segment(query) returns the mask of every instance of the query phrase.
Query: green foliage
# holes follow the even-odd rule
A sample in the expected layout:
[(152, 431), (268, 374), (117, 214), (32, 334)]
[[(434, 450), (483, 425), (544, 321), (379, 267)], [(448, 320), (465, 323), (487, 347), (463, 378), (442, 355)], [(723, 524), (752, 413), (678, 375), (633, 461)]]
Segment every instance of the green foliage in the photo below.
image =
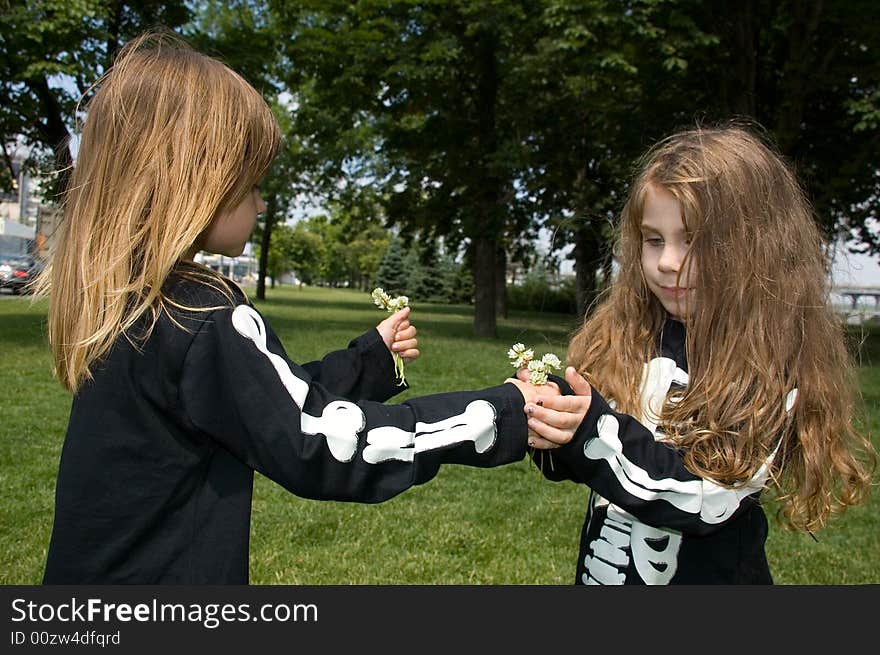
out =
[[(29, 163), (53, 170), (65, 169), (72, 161), (68, 141), (75, 117), (75, 108), (80, 99), (87, 99), (100, 76), (111, 64), (116, 51), (130, 38), (148, 27), (163, 25), (169, 28), (181, 27), (191, 15), (185, 2), (159, 2), (155, 0), (134, 3), (93, 0), (31, 0), (6, 3), (0, 17), (0, 117), (0, 137), (5, 148), (20, 138), (35, 150)], [(56, 177), (56, 191), (63, 187), (68, 174), (62, 173)]]
[(428, 240), (414, 243), (407, 258), (408, 264), (413, 271), (411, 276), (412, 282), (411, 296), (425, 302), (449, 302), (449, 281), (445, 278), (435, 243)]
[(324, 254), (324, 246), (320, 236), (308, 228), (307, 224), (298, 223), (292, 227), (285, 224), (277, 225), (273, 234), (272, 247), (270, 254), (269, 273), (274, 278), (279, 278), (288, 271), (293, 271), (302, 283), (312, 284), (320, 268)]
[(537, 269), (528, 273), (522, 283), (508, 286), (508, 303), (510, 308), (529, 311), (541, 311), (565, 314), (576, 314), (576, 295), (573, 278), (567, 277), (556, 283), (552, 282), (546, 271)]
[[(526, 461), (490, 470), (445, 465), (435, 479), (378, 505), (314, 501), (296, 497), (258, 474), (254, 491), (250, 565), (252, 584), (542, 584), (570, 585), (573, 581), (578, 537), (586, 509), (587, 490), (579, 485), (544, 481)], [(27, 298), (0, 298), (0, 352), (4, 352), (0, 376), (2, 420), (0, 424), (0, 481), (4, 490), (0, 513), (0, 585), (40, 584), (53, 517), (55, 477), (71, 399), (53, 379), (44, 332), (45, 302), (32, 306)], [(406, 368), (411, 388), (391, 401), (396, 403), (412, 396), (496, 385), (511, 373), (506, 351), (516, 341), (533, 345), (540, 351), (564, 353), (575, 319), (567, 315), (512, 311), (509, 319), (499, 321), (499, 339), (475, 339), (470, 326), (472, 309), (463, 305), (414, 305), (412, 320), (418, 329), (422, 357)], [(833, 520), (813, 541), (807, 534), (784, 532), (771, 522), (768, 556), (775, 581), (782, 585), (880, 584), (880, 496), (875, 489), (870, 501)], [(281, 288), (257, 306), (277, 332), (294, 362), (316, 360), (377, 323), (380, 317), (367, 293), (344, 290)], [(880, 334), (876, 329), (865, 334), (859, 425), (880, 445)]]
[(411, 286), (411, 270), (406, 266), (404, 249), (401, 240), (393, 236), (382, 259), (377, 273), (376, 284), (390, 294), (394, 296), (403, 294), (407, 296), (407, 291)]

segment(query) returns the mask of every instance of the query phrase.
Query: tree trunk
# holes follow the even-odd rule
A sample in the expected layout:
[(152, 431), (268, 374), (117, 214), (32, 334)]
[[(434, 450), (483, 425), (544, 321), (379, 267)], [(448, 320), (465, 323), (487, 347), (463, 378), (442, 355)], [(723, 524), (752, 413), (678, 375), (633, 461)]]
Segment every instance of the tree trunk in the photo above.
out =
[[(474, 254), (473, 270), (475, 307), (474, 316), (474, 328), (476, 336), (496, 338), (496, 259), (498, 248), (498, 234), (503, 233), (504, 213), (499, 205), (502, 185), (493, 164), (479, 166), (481, 173), (475, 184), (476, 198), (474, 205), (476, 212), (470, 219)], [(477, 139), (479, 156), (488, 164), (497, 150), (496, 107), (499, 81), (496, 61), (497, 35), (489, 28), (475, 36), (478, 79), (475, 97), (477, 116)]]
[(507, 268), (507, 255), (506, 251), (503, 247), (499, 247), (496, 254), (495, 269), (495, 300), (496, 314), (504, 318), (508, 318), (508, 305), (506, 276)]
[(494, 236), (484, 236), (476, 237), (473, 241), (474, 254), (473, 263), (474, 291), (474, 331), (477, 336), (493, 338), (497, 337), (496, 326), (495, 288), (496, 272), (495, 263), (497, 246)]
[(584, 317), (591, 308), (597, 296), (597, 272), (603, 264), (600, 239), (590, 223), (589, 222), (575, 233), (574, 260), (574, 265), (576, 285), (576, 309), (578, 316)]
[(775, 132), (778, 144), (783, 153), (795, 159), (797, 155), (797, 149), (801, 133), (801, 126), (806, 107), (810, 77), (821, 75), (826, 64), (818, 66), (814, 54), (814, 39), (822, 16), (823, 2), (818, 0), (810, 3), (795, 2), (793, 9), (795, 19), (790, 27), (788, 36), (789, 44), (787, 59), (783, 64), (783, 71), (780, 97), (782, 101), (777, 108), (777, 116)]
[(731, 113), (742, 116), (757, 117), (756, 97), (757, 93), (757, 58), (759, 31), (754, 0), (747, 0), (734, 5), (730, 37), (733, 42), (734, 59), (731, 74), (722, 82), (726, 87), (726, 103)]
[[(272, 229), (275, 221), (276, 205), (276, 200), (274, 194), (271, 194), (266, 201), (265, 224), (262, 236), (259, 262), (259, 266), (257, 286), (257, 299), (261, 300), (265, 300), (265, 281), (268, 263), (268, 256), (271, 243), (271, 239)], [(272, 288), (274, 288), (274, 277), (272, 280)]]
[(63, 197), (67, 189), (72, 172), (73, 160), (69, 147), (69, 133), (63, 118), (61, 108), (45, 77), (29, 79), (27, 84), (39, 99), (42, 106), (42, 112), (46, 121), (40, 124), (38, 128), (44, 143), (55, 152), (56, 167), (58, 175), (53, 184), (53, 195), (59, 200)]

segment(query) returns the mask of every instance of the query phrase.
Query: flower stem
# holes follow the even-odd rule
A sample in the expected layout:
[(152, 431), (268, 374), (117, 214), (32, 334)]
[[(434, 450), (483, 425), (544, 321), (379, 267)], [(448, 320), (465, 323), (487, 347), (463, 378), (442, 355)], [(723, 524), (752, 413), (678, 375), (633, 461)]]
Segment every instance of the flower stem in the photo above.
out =
[(396, 377), (398, 381), (398, 386), (404, 386), (406, 382), (404, 371), (404, 362), (401, 357), (398, 353), (394, 353), (393, 356), (395, 364), (395, 371)]

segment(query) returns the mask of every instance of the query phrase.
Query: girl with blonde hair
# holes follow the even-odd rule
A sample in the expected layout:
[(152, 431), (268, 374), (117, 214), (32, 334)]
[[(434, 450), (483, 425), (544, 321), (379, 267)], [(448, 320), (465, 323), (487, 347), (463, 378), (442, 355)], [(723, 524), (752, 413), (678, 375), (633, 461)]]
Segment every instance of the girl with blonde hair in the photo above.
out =
[(619, 269), (609, 291), (570, 341), (566, 379), (575, 395), (527, 405), (531, 430), (547, 439), (574, 431), (574, 438), (541, 467), (546, 477), (585, 484), (592, 490), (580, 543), (576, 584), (772, 583), (764, 548), (768, 525), (759, 498), (768, 487), (776, 494), (783, 525), (812, 533), (824, 527), (829, 516), (861, 501), (867, 496), (876, 455), (870, 442), (853, 428), (854, 375), (841, 324), (828, 302), (828, 278), (823, 243), (809, 205), (792, 171), (775, 151), (745, 127), (725, 126), (681, 131), (660, 142), (646, 154), (622, 212), (615, 252)]
[(434, 478), (442, 462), (490, 467), (523, 458), (528, 437), (522, 407), (535, 389), (516, 380), (480, 391), (439, 394), (394, 405), (380, 404), (399, 391), (391, 349), (408, 362), (420, 355), (408, 308), (394, 314), (341, 350), (301, 366), (288, 358), (279, 339), (233, 281), (191, 261), (200, 249), (233, 257), (241, 254), (263, 204), (256, 186), (270, 166), (280, 141), (279, 128), (267, 104), (244, 79), (220, 62), (195, 51), (173, 34), (149, 33), (125, 46), (90, 102), (65, 209), (63, 232), (41, 284), (50, 297), (49, 336), (58, 378), (74, 397), (58, 473), (54, 523), (44, 577), (44, 583), (241, 584), (248, 582), (248, 546), (253, 475), (256, 470), (301, 497), (374, 503)]

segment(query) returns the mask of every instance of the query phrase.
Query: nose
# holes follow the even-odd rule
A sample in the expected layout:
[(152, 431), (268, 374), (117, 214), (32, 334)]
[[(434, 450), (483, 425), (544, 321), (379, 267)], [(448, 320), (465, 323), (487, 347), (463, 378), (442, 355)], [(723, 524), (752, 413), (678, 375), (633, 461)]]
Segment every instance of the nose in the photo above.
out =
[(658, 262), (658, 269), (663, 272), (679, 273), (684, 255), (680, 249), (671, 245), (668, 245), (662, 249), (663, 251)]

